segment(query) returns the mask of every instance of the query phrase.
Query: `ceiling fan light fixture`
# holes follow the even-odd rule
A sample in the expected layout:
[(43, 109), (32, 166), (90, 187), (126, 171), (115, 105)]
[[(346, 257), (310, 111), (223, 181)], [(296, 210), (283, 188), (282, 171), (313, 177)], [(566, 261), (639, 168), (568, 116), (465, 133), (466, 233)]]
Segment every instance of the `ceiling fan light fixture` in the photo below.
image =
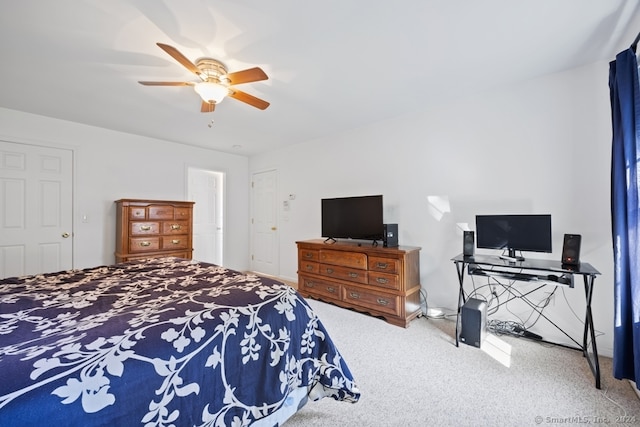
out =
[(199, 82), (194, 85), (194, 89), (202, 99), (203, 101), (218, 104), (223, 100), (226, 95), (228, 95), (228, 89), (226, 86), (213, 82)]
[(256, 67), (229, 73), (225, 65), (216, 59), (204, 57), (198, 59), (195, 64), (187, 58), (175, 47), (161, 43), (155, 43), (164, 51), (185, 68), (199, 77), (203, 82), (184, 81), (180, 82), (170, 81), (139, 81), (140, 84), (147, 86), (192, 86), (202, 100), (200, 111), (204, 113), (213, 113), (217, 105), (227, 96), (256, 108), (264, 110), (271, 104), (263, 100), (234, 88), (235, 85), (266, 80), (269, 78), (261, 68)]

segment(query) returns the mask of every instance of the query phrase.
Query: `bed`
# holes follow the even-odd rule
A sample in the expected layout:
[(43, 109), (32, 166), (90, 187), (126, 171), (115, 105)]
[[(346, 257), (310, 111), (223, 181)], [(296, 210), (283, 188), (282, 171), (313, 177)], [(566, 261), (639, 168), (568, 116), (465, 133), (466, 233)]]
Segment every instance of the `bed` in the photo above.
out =
[(356, 403), (361, 396), (347, 365), (322, 324), (304, 299), (292, 287), (272, 279), (242, 273), (211, 264), (176, 258), (161, 258), (99, 267), (0, 280), (0, 425), (40, 426), (45, 425), (87, 426), (279, 426), (308, 401), (328, 397), (347, 402)]

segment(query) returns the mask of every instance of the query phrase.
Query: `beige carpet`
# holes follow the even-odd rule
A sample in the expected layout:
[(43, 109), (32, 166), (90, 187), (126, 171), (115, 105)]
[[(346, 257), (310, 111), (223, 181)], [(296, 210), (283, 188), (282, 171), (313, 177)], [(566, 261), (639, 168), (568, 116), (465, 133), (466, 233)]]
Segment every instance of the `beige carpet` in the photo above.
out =
[(563, 424), (640, 425), (640, 401), (629, 383), (612, 378), (612, 360), (601, 356), (602, 390), (595, 389), (593, 376), (581, 352), (513, 337), (500, 337), (496, 344), (501, 350), (489, 354), (484, 350), (495, 347), (486, 345), (481, 349), (462, 344), (454, 346), (454, 320), (418, 318), (406, 329), (390, 325), (380, 319), (317, 301), (309, 300), (348, 364), (362, 393), (360, 402), (352, 404), (326, 399), (309, 403), (286, 423), (284, 427), (339, 426), (526, 426)]

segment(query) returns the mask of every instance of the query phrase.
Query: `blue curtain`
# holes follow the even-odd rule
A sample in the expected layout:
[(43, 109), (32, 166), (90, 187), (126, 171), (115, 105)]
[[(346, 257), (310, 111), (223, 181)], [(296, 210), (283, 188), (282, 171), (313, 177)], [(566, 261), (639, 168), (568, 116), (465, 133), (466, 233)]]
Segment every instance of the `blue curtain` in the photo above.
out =
[(638, 157), (640, 150), (640, 92), (637, 63), (634, 44), (631, 48), (618, 54), (610, 64), (609, 82), (612, 114), (612, 127), (613, 131), (612, 146), (611, 193), (612, 230), (614, 257), (614, 289), (615, 295), (614, 344), (613, 373), (615, 378), (634, 380), (640, 388), (640, 257), (638, 223), (639, 215), (638, 182), (640, 165)]

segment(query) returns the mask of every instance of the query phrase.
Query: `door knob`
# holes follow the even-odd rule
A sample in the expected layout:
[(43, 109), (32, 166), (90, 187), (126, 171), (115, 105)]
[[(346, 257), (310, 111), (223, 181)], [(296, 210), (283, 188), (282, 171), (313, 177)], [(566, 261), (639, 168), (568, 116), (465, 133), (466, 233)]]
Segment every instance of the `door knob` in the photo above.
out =
[(70, 237), (70, 234), (66, 232), (65, 232), (60, 235), (64, 238), (66, 238)]
[(277, 230), (277, 227), (273, 226), (274, 227), (271, 227), (272, 232), (273, 231)]

